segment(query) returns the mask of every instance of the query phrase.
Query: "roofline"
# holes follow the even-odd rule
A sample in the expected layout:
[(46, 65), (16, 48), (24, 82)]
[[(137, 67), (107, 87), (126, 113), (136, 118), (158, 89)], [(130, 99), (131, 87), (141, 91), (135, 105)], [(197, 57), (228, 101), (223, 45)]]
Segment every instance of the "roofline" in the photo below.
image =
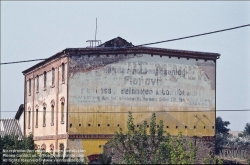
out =
[(214, 60), (219, 59), (220, 55), (219, 53), (204, 52), (194, 51), (184, 50), (172, 49), (160, 48), (152, 47), (148, 47), (142, 46), (144, 47), (115, 47), (117, 48), (111, 47), (101, 47), (87, 48), (67, 48), (50, 57), (43, 61), (38, 63), (22, 72), (24, 75), (30, 71), (50, 61), (59, 57), (62, 57), (63, 55), (67, 56), (80, 55), (89, 55), (87, 56), (94, 55), (101, 55), (122, 54), (141, 54), (143, 53), (153, 55), (168, 56), (172, 57), (185, 58), (201, 59), (210, 60)]
[(15, 120), (16, 118), (18, 120), (23, 112), (24, 110), (24, 105), (22, 103), (19, 107), (19, 108), (15, 116)]

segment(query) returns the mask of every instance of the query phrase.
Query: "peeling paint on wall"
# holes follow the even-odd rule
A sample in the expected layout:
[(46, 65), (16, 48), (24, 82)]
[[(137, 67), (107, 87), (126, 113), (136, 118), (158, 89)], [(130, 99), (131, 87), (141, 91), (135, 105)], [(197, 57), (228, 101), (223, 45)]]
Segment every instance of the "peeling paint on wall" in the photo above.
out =
[[(152, 112), (156, 112), (160, 119), (164, 121), (165, 126), (169, 126), (169, 133), (176, 134), (181, 130), (185, 135), (196, 136), (214, 136), (215, 112), (215, 63), (211, 60), (199, 60), (174, 57), (171, 58), (167, 57), (153, 56), (146, 54), (139, 54), (137, 55), (131, 54), (129, 55), (117, 55), (82, 56), (71, 56), (69, 63), (69, 112), (75, 112), (69, 114), (69, 123), (73, 124), (69, 129), (69, 133), (109, 133), (111, 134), (118, 129), (118, 125), (123, 128), (126, 127), (127, 112), (130, 111), (134, 112), (135, 123), (139, 123), (150, 118)], [(81, 122), (82, 126), (78, 126)]]

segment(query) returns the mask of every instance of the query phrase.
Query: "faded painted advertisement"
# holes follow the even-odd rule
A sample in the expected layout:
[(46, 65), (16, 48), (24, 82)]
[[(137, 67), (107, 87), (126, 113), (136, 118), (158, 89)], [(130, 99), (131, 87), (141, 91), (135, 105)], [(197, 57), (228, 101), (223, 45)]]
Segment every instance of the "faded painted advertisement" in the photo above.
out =
[(163, 120), (164, 126), (168, 132), (174, 135), (181, 131), (183, 135), (196, 136), (214, 136), (215, 114), (215, 62), (211, 60), (191, 59), (164, 56), (144, 54), (130, 55), (122, 55), (80, 56), (71, 56), (69, 62), (69, 93), (68, 97), (69, 125), (68, 129), (70, 134), (76, 134), (80, 132), (84, 134), (112, 134), (120, 128), (126, 129), (127, 113), (129, 111), (133, 112), (134, 121), (137, 126), (146, 120), (149, 124), (152, 112), (155, 112), (157, 120)]
[(139, 54), (141, 55), (115, 56), (108, 56), (75, 57), (71, 57), (70, 63), (69, 94), (69, 104), (74, 105), (108, 105), (117, 106), (121, 105), (128, 106), (132, 106), (161, 107), (166, 110), (170, 107), (176, 106), (204, 110), (210, 110), (215, 108), (215, 63), (211, 60), (208, 61), (183, 58), (152, 56), (145, 54)]

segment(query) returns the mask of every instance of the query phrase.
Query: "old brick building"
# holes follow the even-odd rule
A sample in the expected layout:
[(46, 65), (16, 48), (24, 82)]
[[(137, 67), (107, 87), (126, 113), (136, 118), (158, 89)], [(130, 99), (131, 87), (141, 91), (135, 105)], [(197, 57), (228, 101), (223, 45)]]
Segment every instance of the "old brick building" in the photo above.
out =
[(163, 120), (166, 130), (175, 136), (180, 130), (185, 135), (191, 137), (200, 137), (206, 139), (212, 139), (215, 134), (215, 119), (216, 61), (220, 55), (216, 53), (211, 53), (168, 49), (148, 47), (135, 47), (122, 38), (118, 37), (96, 47), (86, 48), (68, 48), (33, 66), (23, 72), (25, 79), (25, 101), (24, 105), (25, 113), (25, 134), (33, 133), (35, 142), (38, 148), (43, 148), (48, 151), (52, 151), (60, 149), (81, 149), (86, 150), (85, 155), (89, 156), (101, 153), (102, 147), (113, 135), (120, 127), (126, 130), (127, 112), (132, 111), (137, 126), (145, 120), (149, 120), (151, 116), (152, 112), (156, 112), (157, 120)]

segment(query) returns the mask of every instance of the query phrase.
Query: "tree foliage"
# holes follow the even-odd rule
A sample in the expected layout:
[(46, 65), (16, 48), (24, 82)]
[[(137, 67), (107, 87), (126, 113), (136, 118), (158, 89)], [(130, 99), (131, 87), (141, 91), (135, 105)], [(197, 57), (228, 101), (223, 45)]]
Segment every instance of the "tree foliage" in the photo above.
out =
[(227, 134), (230, 130), (231, 129), (227, 128), (230, 123), (229, 121), (223, 121), (223, 120), (220, 116), (216, 118), (216, 133), (218, 133)]
[(196, 157), (197, 147), (191, 142), (187, 143), (185, 139), (183, 138), (180, 132), (177, 137), (172, 137), (162, 129), (164, 128), (163, 121), (160, 121), (158, 125), (156, 123), (156, 116), (154, 112), (152, 115), (151, 120), (149, 124), (149, 130), (147, 129), (148, 125), (147, 121), (144, 121), (143, 124), (139, 125), (139, 128), (135, 128), (134, 119), (131, 112), (129, 112), (127, 124), (128, 131), (125, 135), (120, 127), (120, 132), (115, 132), (115, 135), (112, 141), (114, 145), (113, 145), (117, 150), (123, 154), (123, 163), (128, 164), (189, 164), (194, 164)]

